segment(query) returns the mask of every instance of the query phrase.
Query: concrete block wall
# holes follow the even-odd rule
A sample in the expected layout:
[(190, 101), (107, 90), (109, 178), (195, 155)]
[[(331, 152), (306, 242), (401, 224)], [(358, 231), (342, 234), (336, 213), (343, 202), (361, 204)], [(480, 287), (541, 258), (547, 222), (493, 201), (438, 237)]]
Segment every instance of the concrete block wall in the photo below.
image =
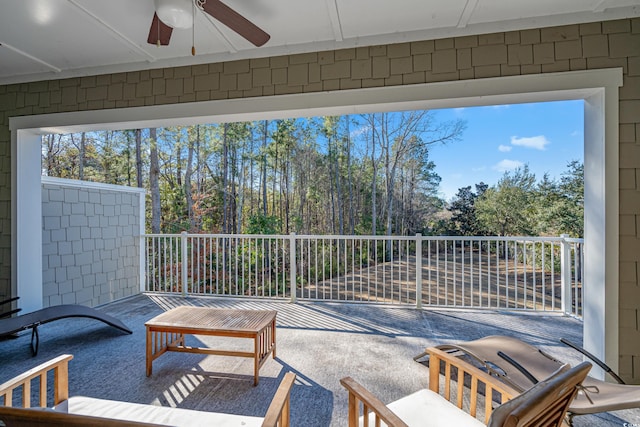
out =
[(619, 334), (620, 370), (624, 378), (640, 383), (640, 285), (639, 281), (640, 239), (640, 18), (627, 19), (431, 40), (270, 57), (170, 68), (101, 75), (0, 86), (0, 237), (0, 297), (10, 293), (10, 233), (11, 171), (9, 117), (26, 115), (145, 106), (237, 98), (262, 97), (283, 94), (328, 91), (519, 75), (621, 67), (623, 71), (623, 83), (619, 95), (620, 257), (619, 263), (620, 283), (620, 330), (609, 332)]
[(138, 293), (140, 288), (140, 261), (139, 254), (141, 225), (145, 219), (141, 215), (141, 205), (144, 201), (144, 193), (141, 189), (43, 177), (42, 191), (43, 285), (43, 307), (64, 304), (80, 304), (92, 307)]

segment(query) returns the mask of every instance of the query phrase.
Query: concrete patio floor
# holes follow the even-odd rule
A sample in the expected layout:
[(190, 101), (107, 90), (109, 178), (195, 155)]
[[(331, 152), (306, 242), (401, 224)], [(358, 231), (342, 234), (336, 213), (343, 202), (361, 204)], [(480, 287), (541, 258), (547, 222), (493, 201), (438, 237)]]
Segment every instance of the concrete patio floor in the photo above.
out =
[[(292, 392), (292, 426), (347, 426), (347, 393), (339, 384), (340, 377), (351, 376), (385, 401), (389, 402), (427, 386), (428, 368), (412, 360), (428, 346), (477, 338), (495, 334), (516, 336), (563, 360), (574, 363), (581, 360), (578, 354), (559, 343), (560, 336), (581, 343), (582, 322), (555, 314), (510, 313), (464, 310), (418, 310), (408, 307), (345, 303), (309, 302), (292, 303), (279, 301), (177, 296), (149, 294), (135, 296), (102, 306), (101, 310), (117, 317), (132, 329), (133, 335), (126, 335), (97, 321), (85, 319), (66, 319), (40, 326), (40, 349), (37, 357), (31, 357), (29, 346), (30, 334), (24, 333), (17, 338), (0, 341), (0, 383), (44, 361), (63, 353), (74, 354), (69, 373), (71, 394), (212, 411), (263, 416), (284, 373), (292, 370), (298, 377)], [(260, 385), (252, 386), (253, 362), (249, 359), (168, 352), (153, 363), (153, 376), (145, 377), (145, 322), (164, 311), (179, 305), (277, 310), (277, 357), (267, 361), (260, 371)], [(627, 410), (591, 416), (576, 417), (574, 426), (621, 426), (640, 425), (640, 410)], [(248, 349), (249, 340), (191, 337), (191, 344), (230, 347), (237, 349)]]

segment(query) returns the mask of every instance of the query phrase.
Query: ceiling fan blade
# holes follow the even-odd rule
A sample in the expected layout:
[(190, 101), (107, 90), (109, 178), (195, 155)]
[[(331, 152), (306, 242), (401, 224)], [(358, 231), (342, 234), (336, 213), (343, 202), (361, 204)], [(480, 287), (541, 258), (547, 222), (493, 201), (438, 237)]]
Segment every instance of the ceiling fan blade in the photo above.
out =
[(256, 46), (259, 47), (263, 45), (270, 39), (271, 36), (225, 4), (218, 0), (206, 0), (202, 6), (205, 12), (206, 12), (225, 25), (243, 37)]
[(154, 16), (151, 25), (147, 42), (151, 44), (157, 45), (159, 40), (159, 44), (164, 46), (168, 45), (170, 40), (173, 29), (169, 26), (165, 24), (158, 18), (157, 14), (154, 13)]

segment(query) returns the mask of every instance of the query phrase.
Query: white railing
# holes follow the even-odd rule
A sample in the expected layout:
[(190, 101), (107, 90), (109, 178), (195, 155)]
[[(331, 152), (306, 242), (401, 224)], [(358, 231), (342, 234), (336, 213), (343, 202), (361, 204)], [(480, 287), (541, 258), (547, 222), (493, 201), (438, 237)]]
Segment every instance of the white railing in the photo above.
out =
[(582, 316), (583, 239), (560, 237), (515, 237), (393, 236), (230, 235), (182, 234), (151, 234), (143, 236), (146, 257), (143, 290), (151, 292), (164, 292), (199, 295), (253, 296), (298, 299), (409, 304), (417, 306), (555, 311)]

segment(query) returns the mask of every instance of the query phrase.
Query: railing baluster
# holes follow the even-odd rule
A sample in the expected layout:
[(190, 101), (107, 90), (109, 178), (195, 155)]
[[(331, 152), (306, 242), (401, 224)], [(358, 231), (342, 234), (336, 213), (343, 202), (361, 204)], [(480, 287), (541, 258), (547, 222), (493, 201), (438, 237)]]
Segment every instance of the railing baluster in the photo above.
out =
[(551, 252), (551, 269), (552, 285), (553, 305), (554, 311), (556, 308), (556, 303), (555, 305), (556, 300), (555, 291), (556, 286), (555, 273), (555, 255), (556, 245), (553, 245)]
[[(422, 307), (422, 265), (423, 261), (422, 256), (422, 236), (419, 232), (416, 236), (416, 243), (415, 252), (416, 266), (415, 264), (416, 272), (416, 279), (415, 283), (416, 289), (416, 308), (421, 309)], [(409, 259), (407, 259), (407, 267), (409, 264)]]
[[(546, 310), (548, 306), (547, 292), (546, 283), (546, 244), (543, 240), (541, 243), (541, 256), (542, 286), (542, 296), (544, 299), (544, 304)], [(553, 286), (552, 288), (552, 294), (553, 292)]]
[(436, 240), (436, 286), (437, 290), (436, 294), (437, 296), (436, 301), (436, 305), (440, 305), (440, 273), (441, 275), (440, 268), (440, 242)]
[(432, 305), (432, 271), (431, 265), (432, 267), (431, 260), (431, 240), (429, 240), (428, 243), (428, 247), (427, 251), (428, 255), (428, 280), (429, 286), (428, 284), (429, 292), (428, 305)]
[(461, 238), (460, 242), (461, 250), (461, 273), (460, 277), (461, 279), (460, 283), (461, 289), (461, 305), (465, 306), (466, 298), (466, 291), (465, 293), (466, 287), (465, 272), (466, 268), (465, 247), (465, 240)]
[(572, 254), (573, 270), (574, 276), (573, 274), (572, 288), (573, 288), (572, 311), (573, 315), (578, 315), (578, 305), (574, 303), (578, 301), (578, 286), (579, 274), (578, 272), (579, 264), (577, 261), (577, 256), (578, 244), (572, 242), (572, 247), (573, 249)]
[(526, 244), (527, 244), (526, 240), (522, 242), (523, 262), (523, 275), (524, 279), (523, 284), (524, 288), (523, 293), (523, 308), (527, 308), (527, 303), (529, 299), (528, 293), (527, 272), (527, 255)]
[(531, 252), (532, 256), (532, 286), (531, 286), (533, 294), (533, 309), (537, 311), (537, 294), (536, 271), (536, 242), (533, 242), (532, 245), (533, 248)]
[(468, 293), (469, 305), (472, 307), (477, 307), (475, 300), (476, 294), (477, 296), (476, 284), (474, 280), (474, 261), (473, 257), (474, 255), (473, 240), (470, 239), (466, 241), (467, 245), (467, 260), (468, 264), (467, 268), (469, 279), (468, 277), (468, 281), (470, 285), (468, 288)]

